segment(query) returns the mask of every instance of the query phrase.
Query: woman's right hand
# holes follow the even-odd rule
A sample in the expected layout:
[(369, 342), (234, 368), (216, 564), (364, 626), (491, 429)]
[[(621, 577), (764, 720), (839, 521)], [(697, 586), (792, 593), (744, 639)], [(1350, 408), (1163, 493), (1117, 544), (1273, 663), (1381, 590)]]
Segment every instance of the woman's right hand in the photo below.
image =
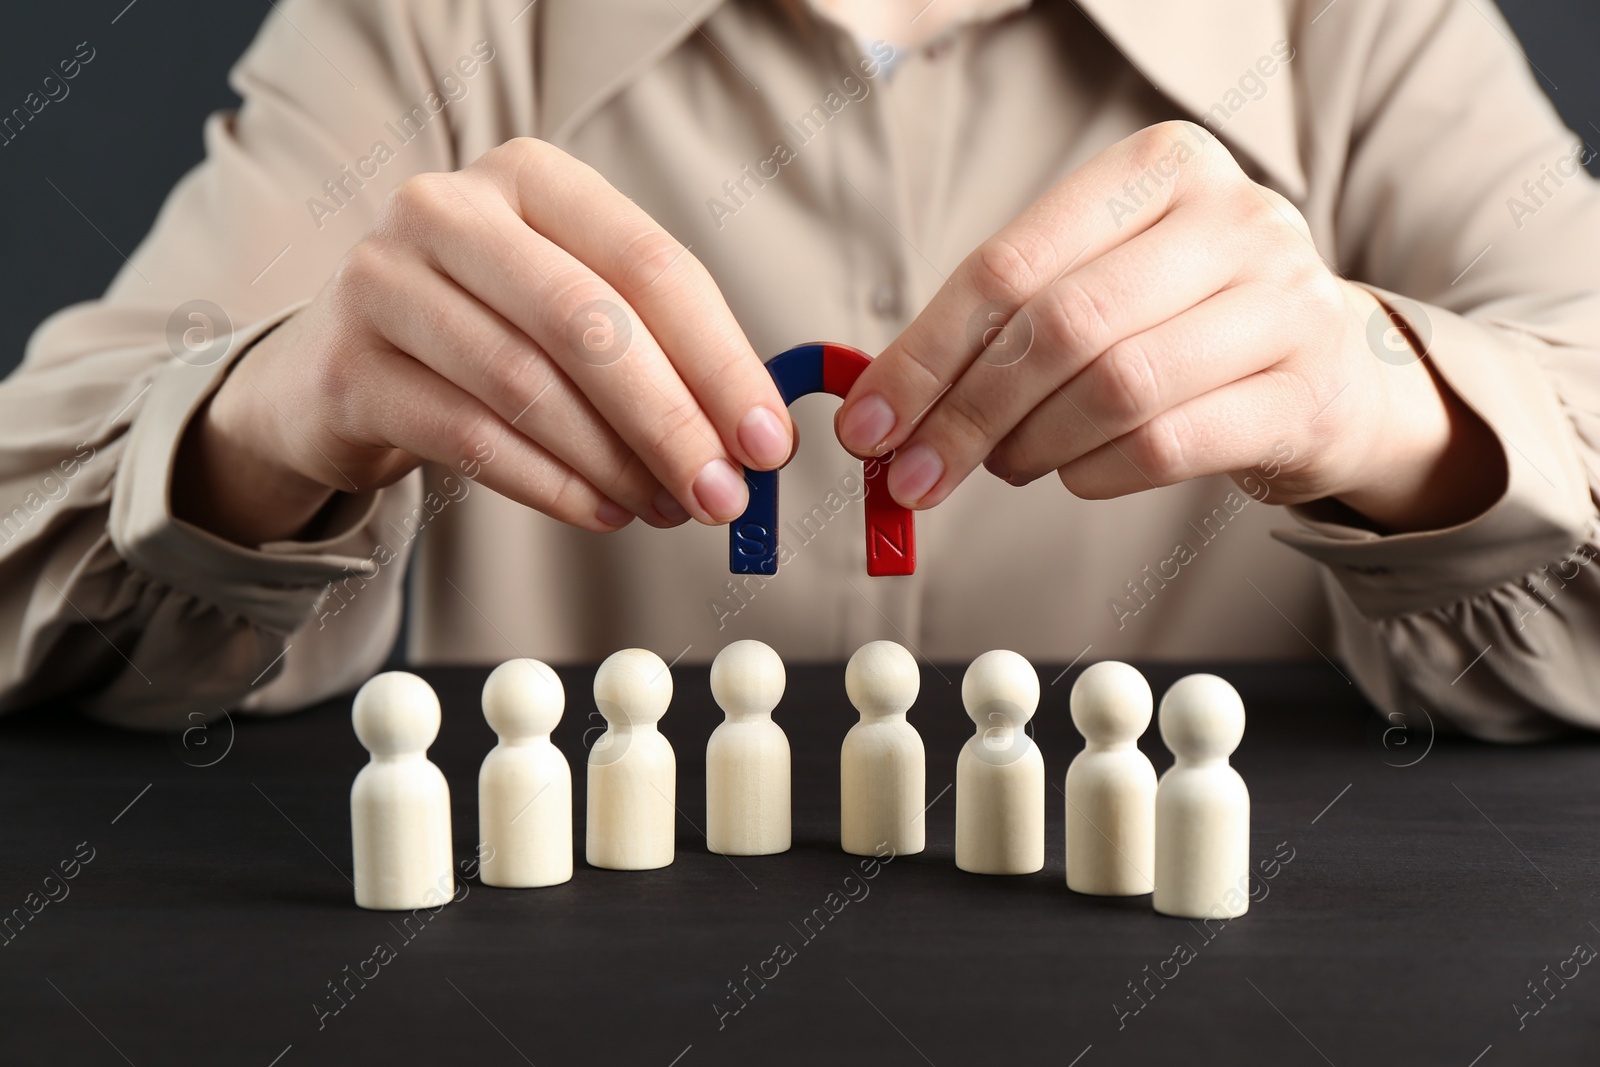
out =
[(394, 190), (373, 230), (351, 249), (319, 295), (245, 354), (189, 429), (179, 453), (173, 505), (177, 516), (239, 543), (257, 544), (296, 536), (336, 492), (364, 492), (394, 483), (425, 461), (455, 467), (492, 454), (474, 478), (494, 491), (574, 526), (605, 533), (639, 518), (664, 528), (688, 519), (720, 525), (740, 515), (749, 499), (740, 466), (772, 470), (792, 454), (794, 429), (779, 393), (705, 268), (675, 239), (588, 166), (546, 143), (524, 138), (505, 142), (459, 172), (413, 176)]

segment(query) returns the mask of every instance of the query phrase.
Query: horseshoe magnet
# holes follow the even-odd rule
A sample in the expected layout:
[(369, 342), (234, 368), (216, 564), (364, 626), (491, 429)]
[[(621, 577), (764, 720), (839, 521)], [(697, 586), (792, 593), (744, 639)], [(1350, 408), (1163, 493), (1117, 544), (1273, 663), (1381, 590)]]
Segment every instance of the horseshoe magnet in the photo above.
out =
[[(872, 576), (909, 575), (915, 572), (915, 529), (912, 511), (894, 502), (886, 487), (888, 464), (869, 459), (871, 470), (862, 470), (866, 486), (864, 502), (867, 573)], [(866, 354), (850, 346), (828, 343), (813, 343), (793, 347), (771, 358), (765, 363), (787, 406), (801, 396), (822, 392), (843, 398), (871, 360)], [(730, 572), (737, 574), (776, 574), (778, 566), (778, 500), (779, 471), (744, 471), (749, 491), (749, 505), (729, 527)]]

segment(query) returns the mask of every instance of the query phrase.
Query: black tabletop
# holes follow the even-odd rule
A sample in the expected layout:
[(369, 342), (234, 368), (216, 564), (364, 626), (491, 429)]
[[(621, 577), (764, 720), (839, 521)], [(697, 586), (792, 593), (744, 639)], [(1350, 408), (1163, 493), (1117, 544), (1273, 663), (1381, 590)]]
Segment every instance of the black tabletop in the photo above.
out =
[[(953, 866), (954, 763), (971, 726), (959, 704), (960, 666), (927, 666), (913, 719), (927, 743), (928, 850), (868, 865), (838, 849), (838, 746), (852, 721), (840, 665), (793, 666), (779, 715), (794, 752), (794, 849), (780, 856), (729, 859), (705, 851), (703, 752), (717, 713), (702, 668), (675, 669), (676, 696), (661, 726), (678, 753), (678, 859), (658, 872), (602, 872), (581, 862), (585, 745), (599, 733), (587, 669), (562, 670), (570, 705), (556, 738), (573, 765), (578, 864), (569, 884), (537, 890), (498, 890), (464, 877), (458, 902), (418, 917), (361, 911), (352, 902), (348, 789), (366, 757), (349, 728), (349, 697), (278, 721), (232, 719), (178, 738), (123, 734), (48, 708), (0, 724), (0, 792), (7, 814), (0, 891), (0, 1063), (11, 1064), (564, 1064), (994, 1064), (1426, 1064), (1475, 1065), (1596, 1063), (1600, 1023), (1599, 925), (1600, 750), (1592, 740), (1504, 749), (1435, 734), (1425, 714), (1385, 723), (1328, 666), (1215, 666), (1245, 697), (1250, 725), (1234, 761), (1252, 792), (1253, 905), (1242, 919), (1207, 925), (1154, 915), (1147, 897), (1102, 900), (1064, 888), (1061, 779), (1080, 742), (1066, 710), (1073, 673), (1041, 665), (1044, 698), (1034, 722), (1049, 776), (1046, 869), (1033, 877), (984, 877)], [(441, 693), (446, 721), (431, 754), (451, 782), (456, 856), (469, 871), (476, 837), (476, 772), (493, 739), (476, 704), (485, 670), (422, 671)], [(1171, 763), (1153, 729), (1144, 742), (1159, 771)], [(1149, 674), (1158, 694), (1183, 671), (1155, 667)]]

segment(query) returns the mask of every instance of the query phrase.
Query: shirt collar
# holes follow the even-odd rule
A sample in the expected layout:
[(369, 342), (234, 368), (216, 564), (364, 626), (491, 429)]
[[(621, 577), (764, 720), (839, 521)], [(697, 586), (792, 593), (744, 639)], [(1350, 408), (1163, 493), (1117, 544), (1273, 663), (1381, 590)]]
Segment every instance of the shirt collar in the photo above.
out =
[[(1297, 118), (1297, 88), (1292, 70), (1285, 67), (1274, 48), (1283, 51), (1290, 36), (1283, 0), (1074, 0), (1142, 75), (1230, 146), (1255, 160), (1289, 199), (1300, 200), (1306, 193), (1306, 177), (1300, 160)], [(1250, 88), (1265, 85), (1258, 98), (1250, 95)], [(1275, 70), (1274, 75), (1263, 77), (1262, 70)]]
[[(1207, 126), (1235, 150), (1251, 157), (1288, 197), (1300, 200), (1306, 193), (1306, 179), (1298, 151), (1296, 85), (1290, 71), (1277, 70), (1257, 99), (1240, 86), (1265, 58), (1276, 60), (1272, 48), (1289, 37), (1284, 0), (1074, 0), (1143, 76), (1197, 120), (1204, 121), (1219, 103), (1227, 107), (1226, 119)], [(558, 144), (619, 90), (688, 37), (726, 0), (541, 0), (538, 11), (539, 112), (541, 136)]]
[(538, 76), (540, 137), (558, 144), (618, 91), (688, 37), (725, 0), (542, 0), (537, 9), (535, 48)]

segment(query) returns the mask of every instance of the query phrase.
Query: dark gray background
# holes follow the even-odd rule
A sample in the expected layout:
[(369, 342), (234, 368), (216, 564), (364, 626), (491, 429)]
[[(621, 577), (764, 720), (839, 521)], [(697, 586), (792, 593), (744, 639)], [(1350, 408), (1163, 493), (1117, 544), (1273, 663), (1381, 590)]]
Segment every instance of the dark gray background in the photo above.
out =
[[(225, 74), (272, 8), (268, 0), (241, 0), (223, 4), (189, 0), (96, 0), (73, 4), (8, 3), (0, 38), (0, 115), (9, 112), (85, 39), (96, 49), (96, 57), (71, 84), (70, 96), (52, 105), (14, 141), (0, 150), (0, 259), (7, 282), (0, 308), (0, 374), (8, 373), (20, 359), (28, 336), (44, 316), (65, 305), (100, 295), (122, 262), (146, 233), (168, 189), (202, 157), (201, 122), (210, 111), (237, 104)], [(1600, 5), (1593, 0), (1504, 0), (1501, 4), (1569, 127), (1600, 140), (1600, 78), (1593, 56), (1600, 39)], [(52, 182), (83, 212), (82, 216), (51, 186)], [(1491, 0), (1458, 0), (1487, 6)]]

